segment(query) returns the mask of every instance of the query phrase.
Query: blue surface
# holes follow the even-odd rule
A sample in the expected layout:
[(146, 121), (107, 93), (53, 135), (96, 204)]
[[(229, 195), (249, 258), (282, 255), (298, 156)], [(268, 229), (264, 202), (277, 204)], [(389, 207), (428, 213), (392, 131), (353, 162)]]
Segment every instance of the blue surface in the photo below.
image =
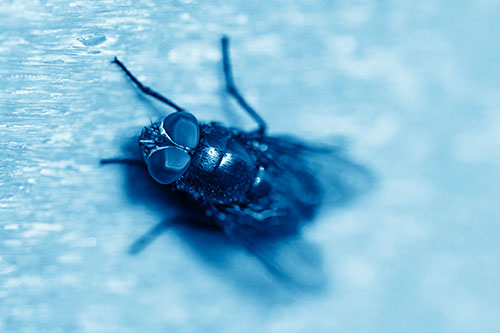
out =
[[(0, 224), (0, 331), (5, 332), (135, 332), (139, 331), (296, 332), (417, 332), (428, 331), (500, 332), (499, 209), (500, 89), (498, 33), (500, 6), (496, 1), (457, 2), (453, 1), (388, 2), (360, 1), (350, 5), (329, 1), (253, 3), (242, 1), (151, 1), (147, 2), (57, 1), (36, 2), (16, 0), (0, 2)], [(253, 124), (222, 92), (218, 38), (225, 32), (231, 35), (236, 80), (243, 92), (268, 122), (271, 133), (286, 133), (325, 143), (341, 135), (348, 142), (351, 154), (368, 165), (378, 176), (377, 188), (350, 206), (326, 207), (302, 237), (321, 248), (329, 287), (319, 294), (296, 294), (279, 285), (251, 255), (230, 245), (220, 235), (180, 228), (166, 231), (135, 257), (127, 252), (132, 243), (171, 213), (168, 207), (154, 206), (141, 199), (142, 189), (129, 186), (125, 169), (99, 166), (98, 159), (123, 155), (123, 146), (137, 136), (142, 126), (164, 114), (165, 107), (140, 95), (109, 61), (117, 55), (143, 80), (197, 115), (200, 120), (217, 120), (250, 129)]]

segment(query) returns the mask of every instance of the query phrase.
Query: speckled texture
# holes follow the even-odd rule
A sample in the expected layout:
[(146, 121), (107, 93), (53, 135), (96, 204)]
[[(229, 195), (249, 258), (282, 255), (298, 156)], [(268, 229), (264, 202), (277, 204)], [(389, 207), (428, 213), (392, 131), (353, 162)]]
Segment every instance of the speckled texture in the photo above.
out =
[[(268, 332), (410, 332), (437, 331), (498, 332), (500, 307), (498, 252), (500, 129), (498, 39), (500, 7), (496, 1), (457, 2), (453, 1), (386, 2), (284, 1), (263, 2), (235, 1), (0, 1), (0, 332), (163, 332), (167, 331)], [(163, 219), (174, 216), (171, 207), (154, 205), (147, 198), (147, 180), (140, 172), (135, 175), (144, 185), (132, 185), (122, 167), (99, 167), (98, 158), (124, 155), (123, 146), (140, 133), (141, 127), (164, 114), (165, 107), (140, 95), (110, 61), (117, 55), (145, 82), (197, 115), (201, 121), (217, 120), (250, 129), (254, 124), (222, 93), (219, 42), (222, 32), (231, 35), (235, 78), (242, 91), (268, 122), (271, 133), (286, 133), (325, 142), (341, 134), (350, 144), (351, 153), (378, 174), (377, 188), (350, 206), (327, 207), (303, 236), (322, 250), (330, 287), (318, 294), (295, 294), (281, 287), (250, 255), (229, 245), (220, 235), (182, 228), (167, 230), (135, 257), (127, 252), (132, 243)]]

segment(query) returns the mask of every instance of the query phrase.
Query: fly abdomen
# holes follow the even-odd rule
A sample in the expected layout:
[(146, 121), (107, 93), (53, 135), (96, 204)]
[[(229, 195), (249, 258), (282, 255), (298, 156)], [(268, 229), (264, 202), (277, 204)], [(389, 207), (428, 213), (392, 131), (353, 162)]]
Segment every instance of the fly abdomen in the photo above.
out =
[(262, 166), (260, 166), (256, 175), (253, 180), (252, 186), (249, 188), (248, 195), (250, 200), (261, 200), (268, 197), (270, 193), (271, 189), (270, 180), (268, 173), (267, 175), (266, 169)]

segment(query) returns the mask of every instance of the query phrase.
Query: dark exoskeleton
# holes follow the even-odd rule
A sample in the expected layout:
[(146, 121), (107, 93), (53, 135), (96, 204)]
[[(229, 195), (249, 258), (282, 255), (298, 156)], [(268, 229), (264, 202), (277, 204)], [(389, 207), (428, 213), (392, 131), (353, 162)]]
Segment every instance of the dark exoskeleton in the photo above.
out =
[[(333, 153), (327, 149), (312, 147), (290, 138), (267, 136), (265, 122), (245, 100), (234, 84), (228, 50), (228, 37), (222, 37), (223, 67), (227, 91), (258, 124), (257, 130), (248, 132), (214, 122), (199, 124), (194, 116), (167, 98), (142, 84), (118, 59), (113, 60), (143, 92), (163, 102), (177, 111), (143, 129), (139, 141), (145, 164), (152, 178), (174, 191), (184, 192), (195, 201), (210, 223), (221, 229), (232, 238), (238, 239), (276, 273), (282, 276), (288, 275), (276, 260), (269, 259), (269, 251), (264, 248), (276, 240), (296, 233), (300, 226), (312, 218), (323, 197), (323, 187), (309, 161), (311, 155)], [(337, 167), (339, 171), (357, 167), (340, 158), (336, 158)], [(130, 162), (129, 159), (102, 160), (103, 163)], [(340, 187), (345, 186), (338, 178), (335, 184), (328, 185)]]

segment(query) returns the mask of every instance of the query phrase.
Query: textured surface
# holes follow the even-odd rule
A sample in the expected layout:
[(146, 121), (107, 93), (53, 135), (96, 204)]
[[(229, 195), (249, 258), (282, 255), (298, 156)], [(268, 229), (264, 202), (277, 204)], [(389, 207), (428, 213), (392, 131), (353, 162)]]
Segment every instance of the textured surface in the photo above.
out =
[[(496, 1), (457, 2), (449, 1), (421, 1), (416, 4), (394, 2), (360, 1), (348, 6), (331, 1), (274, 2), (257, 6), (248, 1), (126, 1), (8, 1), (0, 1), (0, 300), (0, 331), (26, 331), (151, 332), (175, 329), (186, 331), (313, 331), (417, 332), (428, 331), (499, 331), (499, 190), (500, 141), (498, 39), (500, 7)], [(277, 285), (250, 255), (233, 248), (219, 236), (180, 228), (166, 232), (135, 257), (127, 252), (132, 243), (171, 213), (147, 199), (147, 186), (131, 185), (121, 167), (97, 165), (100, 157), (123, 156), (123, 146), (137, 135), (143, 125), (165, 113), (164, 107), (139, 95), (109, 61), (118, 55), (140, 78), (196, 114), (200, 120), (218, 120), (248, 128), (253, 125), (221, 92), (219, 37), (223, 32), (231, 35), (236, 82), (267, 121), (271, 131), (325, 141), (340, 134), (349, 141), (352, 154), (366, 163), (379, 177), (377, 188), (353, 205), (326, 210), (303, 236), (322, 249), (330, 287), (320, 294), (296, 295)]]

